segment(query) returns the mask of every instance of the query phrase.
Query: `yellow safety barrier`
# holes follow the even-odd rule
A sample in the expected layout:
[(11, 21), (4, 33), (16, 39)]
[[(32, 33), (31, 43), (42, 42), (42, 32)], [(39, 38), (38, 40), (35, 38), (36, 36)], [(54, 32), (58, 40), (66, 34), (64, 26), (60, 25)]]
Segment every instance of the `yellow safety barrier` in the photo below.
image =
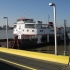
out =
[(15, 49), (12, 49), (8, 48), (10, 49), (0, 47), (0, 52), (3, 52), (11, 54), (15, 54), (16, 55), (28, 57), (38, 59), (48, 61), (55, 62), (63, 64), (68, 64), (69, 62), (69, 56), (56, 55), (52, 54), (43, 53), (35, 52), (27, 51)]

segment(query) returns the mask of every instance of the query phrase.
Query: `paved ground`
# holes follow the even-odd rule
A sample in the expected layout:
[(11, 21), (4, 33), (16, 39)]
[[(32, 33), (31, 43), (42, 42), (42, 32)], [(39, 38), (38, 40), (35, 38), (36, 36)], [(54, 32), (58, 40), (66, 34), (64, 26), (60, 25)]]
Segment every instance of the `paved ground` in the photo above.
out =
[[(11, 68), (14, 68), (14, 69), (6, 69), (6, 70), (33, 70), (33, 69), (36, 69), (36, 70), (70, 70), (70, 66), (67, 65), (63, 65), (63, 64), (52, 63), (52, 62), (49, 62), (47, 61), (46, 63), (45, 61), (37, 60), (36, 59), (31, 59), (32, 58), (20, 57), (21, 56), (11, 55), (12, 54), (2, 53), (2, 52), (0, 52), (0, 58), (1, 60), (0, 60), (1, 62), (0, 62), (0, 67), (3, 66), (3, 63), (2, 62), (6, 62), (8, 64), (12, 66), (15, 66)], [(6, 67), (7, 68), (7, 66), (4, 65), (5, 67), (4, 68)], [(4, 70), (4, 69), (0, 69), (0, 70)], [(10, 67), (9, 65), (8, 67)], [(15, 69), (16, 67), (17, 69)], [(3, 60), (2, 59), (3, 59)], [(3, 68), (3, 67), (2, 67)], [(15, 68), (14, 67), (15, 67)]]
[(1, 61), (0, 62), (0, 70), (20, 70), (20, 69), (13, 66), (7, 64)]

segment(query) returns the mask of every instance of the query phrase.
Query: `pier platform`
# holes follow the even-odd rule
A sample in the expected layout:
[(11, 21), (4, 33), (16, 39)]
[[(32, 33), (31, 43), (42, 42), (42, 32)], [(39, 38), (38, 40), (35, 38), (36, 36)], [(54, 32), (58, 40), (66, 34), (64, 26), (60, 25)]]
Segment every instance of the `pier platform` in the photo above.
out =
[(7, 48), (9, 49), (1, 47), (0, 48), (0, 61), (4, 63), (6, 63), (10, 65), (20, 69), (21, 70), (70, 70), (69, 60), (70, 58), (69, 56), (63, 56), (59, 55), (47, 54), (48, 53), (44, 54), (46, 53), (33, 52), (21, 50), (13, 49)]

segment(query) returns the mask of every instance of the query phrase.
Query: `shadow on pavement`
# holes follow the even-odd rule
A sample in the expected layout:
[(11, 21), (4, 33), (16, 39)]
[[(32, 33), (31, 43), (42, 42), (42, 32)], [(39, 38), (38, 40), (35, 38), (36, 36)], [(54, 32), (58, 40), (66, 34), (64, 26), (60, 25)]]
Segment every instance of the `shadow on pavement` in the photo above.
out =
[(7, 64), (0, 61), (0, 70), (22, 70), (20, 69), (19, 69)]

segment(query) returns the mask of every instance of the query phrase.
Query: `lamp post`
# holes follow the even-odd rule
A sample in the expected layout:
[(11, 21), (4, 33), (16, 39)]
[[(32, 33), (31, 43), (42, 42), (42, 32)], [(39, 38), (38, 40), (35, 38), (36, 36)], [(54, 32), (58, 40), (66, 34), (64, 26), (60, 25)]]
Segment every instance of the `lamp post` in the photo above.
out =
[(57, 55), (57, 34), (56, 30), (57, 32), (56, 25), (56, 5), (53, 3), (49, 3), (49, 6), (53, 6), (54, 14), (54, 27), (55, 39), (55, 55)]
[(6, 19), (6, 30), (7, 42), (7, 49), (8, 47), (8, 17), (3, 17), (3, 19)]
[(64, 20), (64, 55), (66, 55), (66, 20)]
[(48, 14), (48, 23), (49, 25), (49, 20), (50, 16)]

